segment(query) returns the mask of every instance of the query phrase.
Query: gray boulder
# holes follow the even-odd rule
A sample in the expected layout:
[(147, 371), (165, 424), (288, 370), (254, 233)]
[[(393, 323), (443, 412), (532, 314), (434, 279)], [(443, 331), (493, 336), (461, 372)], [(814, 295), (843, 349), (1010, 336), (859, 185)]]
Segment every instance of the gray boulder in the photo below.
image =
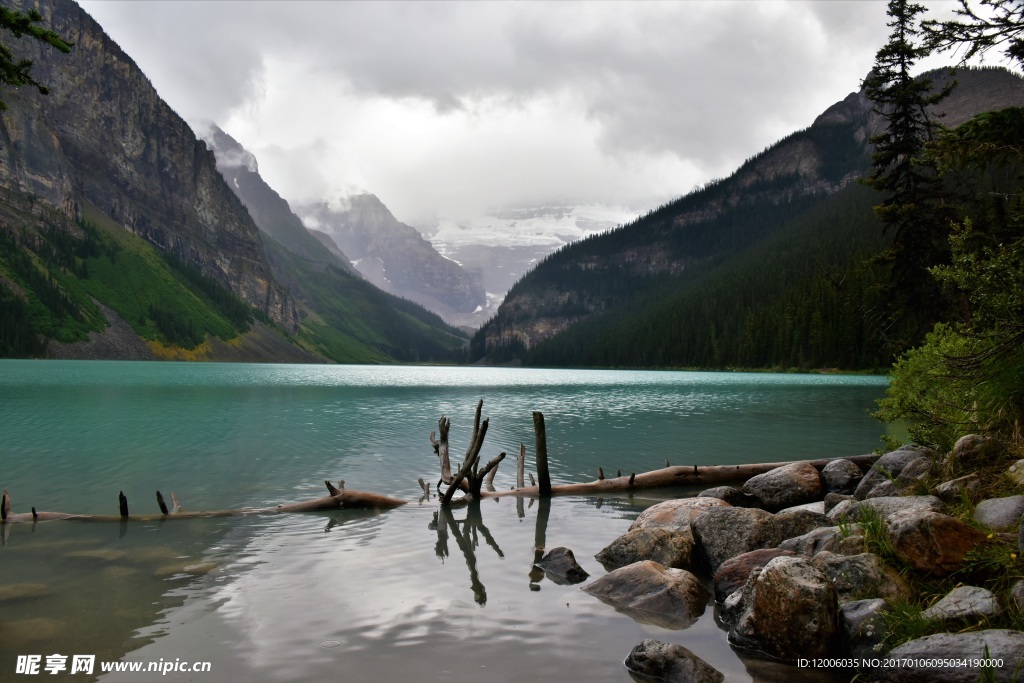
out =
[(706, 510), (718, 507), (732, 507), (727, 503), (720, 499), (705, 497), (696, 497), (680, 499), (668, 500), (654, 505), (643, 511), (629, 527), (630, 531), (643, 528), (665, 528), (678, 531), (686, 528)]
[(1007, 529), (1018, 526), (1024, 513), (1024, 495), (1017, 495), (1008, 497), (989, 499), (979, 502), (975, 508), (973, 515), (975, 521), (991, 529)]
[(997, 598), (992, 592), (980, 587), (970, 586), (958, 586), (921, 614), (926, 618), (942, 622), (975, 621), (980, 618), (993, 618), (999, 615), (1001, 611)]
[(581, 583), (589, 577), (588, 573), (577, 563), (571, 550), (564, 547), (556, 547), (547, 552), (535, 565), (543, 570), (547, 578), (558, 585), (569, 585)]
[(820, 500), (824, 497), (819, 471), (808, 462), (795, 462), (752, 477), (745, 482), (742, 491), (759, 499), (764, 508), (770, 511), (776, 511), (789, 507)]
[(843, 520), (856, 521), (860, 519), (862, 510), (869, 509), (886, 519), (897, 513), (908, 510), (919, 511), (939, 511), (943, 508), (941, 502), (936, 496), (896, 496), (892, 497), (880, 497), (863, 500), (842, 501), (831, 510), (827, 516), (835, 522)]
[(999, 440), (989, 437), (973, 434), (964, 436), (958, 439), (953, 448), (952, 455), (955, 465), (963, 468), (972, 469), (979, 465), (985, 464), (994, 456), (998, 455), (1003, 449), (1003, 445)]
[(827, 494), (824, 499), (824, 513), (827, 514), (831, 512), (840, 502), (848, 500), (854, 500), (852, 494), (844, 494), (832, 492)]
[(883, 615), (890, 607), (887, 601), (881, 598), (871, 598), (848, 602), (840, 606), (839, 615), (840, 634), (845, 653), (854, 658), (872, 658), (880, 656), (880, 649), (885, 633), (885, 628)]
[(854, 555), (865, 552), (865, 541), (861, 527), (855, 523), (844, 529), (838, 526), (821, 527), (808, 532), (802, 535), (785, 540), (780, 544), (779, 548), (792, 551), (798, 554), (811, 557), (820, 552), (827, 551), (844, 555)]
[(861, 480), (864, 476), (859, 466), (849, 460), (839, 459), (828, 462), (821, 471), (821, 477), (826, 491), (830, 493), (852, 494)]
[(663, 681), (667, 683), (721, 683), (725, 676), (682, 645), (666, 643), (651, 639), (646, 639), (632, 649), (624, 663), (627, 670), (645, 679)]
[(698, 493), (698, 497), (708, 497), (720, 499), (736, 507), (759, 507), (759, 501), (754, 497), (747, 494), (732, 486), (719, 486), (702, 491)]
[(943, 502), (950, 503), (958, 503), (964, 494), (969, 497), (980, 489), (981, 485), (980, 477), (976, 473), (972, 473), (940, 484), (935, 488), (935, 495), (940, 498)]
[(752, 550), (776, 547), (786, 539), (801, 535), (816, 528), (833, 524), (825, 515), (803, 510), (779, 513), (774, 515), (763, 510), (748, 508), (721, 508), (710, 510), (693, 523), (693, 530), (698, 548), (713, 573), (717, 571), (726, 560)]
[(905, 466), (901, 470), (894, 483), (901, 490), (911, 486), (920, 481), (926, 481), (934, 469), (932, 457), (924, 456), (912, 460)]
[(779, 511), (779, 514), (803, 511), (812, 512), (823, 515), (825, 511), (825, 505), (824, 501), (818, 501), (816, 502), (806, 503), (786, 508)]
[(747, 582), (738, 594), (742, 607), (741, 615), (729, 632), (729, 641), (737, 647), (759, 651), (786, 662), (802, 658), (826, 657), (836, 652), (838, 628), (836, 592), (831, 583), (823, 573), (803, 558), (795, 557), (776, 557), (761, 569), (752, 571)]
[(585, 592), (596, 597), (639, 622), (677, 630), (689, 627), (703, 614), (709, 601), (710, 594), (698, 578), (686, 570), (665, 567), (654, 561), (642, 561), (613, 571), (582, 588)]
[(1018, 580), (1012, 587), (1009, 594), (1009, 598), (1017, 610), (1024, 612), (1024, 580)]
[(1021, 459), (1010, 465), (1007, 471), (1008, 476), (1019, 486), (1024, 487), (1024, 459)]
[(774, 516), (766, 511), (754, 508), (721, 507), (709, 510), (695, 521), (692, 526), (693, 533), (699, 549), (712, 572), (716, 572), (726, 560), (751, 550), (767, 547), (767, 522)]
[(866, 492), (864, 499), (870, 499), (882, 497), (893, 497), (901, 495), (901, 490), (895, 481), (886, 479), (878, 483)]
[(1000, 629), (964, 633), (941, 633), (917, 639), (896, 647), (886, 655), (886, 659), (901, 659), (906, 665), (873, 670), (873, 679), (882, 683), (976, 683), (982, 679), (983, 668), (974, 666), (959, 666), (939, 667), (934, 666), (935, 660), (978, 659), (988, 658), (1002, 661), (1002, 666), (989, 671), (997, 683), (1009, 683), (1018, 680), (1019, 672), (1024, 669), (1024, 632)]
[(835, 587), (840, 604), (872, 598), (881, 598), (891, 601), (910, 599), (912, 593), (911, 588), (898, 571), (884, 562), (881, 557), (872, 553), (863, 553), (850, 556), (824, 551), (815, 555), (810, 561), (812, 565), (822, 570)]
[(934, 454), (930, 449), (912, 446), (905, 446), (900, 449), (885, 454), (878, 459), (864, 476), (854, 491), (854, 495), (859, 501), (871, 497), (879, 497), (871, 494), (874, 488), (881, 485), (885, 482), (889, 482), (889, 486), (883, 486), (883, 489), (889, 490), (892, 485), (891, 481), (899, 477), (905, 468), (913, 462), (921, 458), (932, 459)]
[(694, 538), (688, 525), (681, 530), (675, 530), (661, 527), (637, 528), (625, 533), (599, 552), (595, 557), (608, 570), (629, 565), (642, 560), (652, 560), (668, 567), (691, 569), (693, 562)]

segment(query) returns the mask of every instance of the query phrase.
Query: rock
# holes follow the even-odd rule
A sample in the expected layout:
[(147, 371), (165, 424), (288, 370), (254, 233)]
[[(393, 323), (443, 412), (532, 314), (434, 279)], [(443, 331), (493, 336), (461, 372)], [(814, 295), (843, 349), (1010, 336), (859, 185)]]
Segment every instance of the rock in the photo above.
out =
[(740, 594), (743, 607), (741, 616), (729, 632), (729, 641), (738, 647), (757, 650), (776, 658), (791, 661), (801, 658), (825, 657), (836, 651), (838, 627), (835, 589), (823, 573), (803, 558), (793, 557), (776, 557), (760, 570), (753, 570)]
[(902, 448), (885, 454), (878, 459), (864, 476), (854, 491), (854, 497), (860, 500), (870, 497), (878, 497), (878, 495), (871, 496), (872, 489), (886, 482), (898, 478), (903, 469), (919, 458), (926, 458), (930, 459), (934, 456), (933, 452), (926, 448), (910, 446), (906, 446)]
[(845, 500), (854, 500), (853, 496), (848, 494), (833, 493), (826, 494), (824, 501), (824, 512), (826, 515), (832, 510), (841, 502)]
[(576, 561), (574, 555), (570, 549), (563, 547), (556, 547), (547, 552), (535, 565), (543, 570), (547, 578), (558, 585), (570, 585), (583, 582), (589, 575)]
[(767, 524), (769, 530), (766, 536), (766, 545), (761, 547), (774, 547), (787, 540), (807, 533), (817, 528), (833, 526), (834, 522), (823, 514), (807, 510), (797, 510), (793, 511), (781, 511), (768, 520)]
[(671, 644), (651, 639), (646, 639), (632, 649), (624, 663), (628, 670), (640, 676), (668, 683), (721, 683), (725, 676), (680, 644)]
[(973, 515), (975, 521), (991, 529), (1006, 529), (1017, 526), (1021, 522), (1021, 518), (1024, 513), (1024, 495), (1018, 495), (1009, 497), (989, 499), (979, 502), (975, 508)]
[(914, 485), (917, 482), (926, 480), (931, 475), (933, 468), (933, 460), (929, 457), (925, 456), (913, 460), (903, 468), (895, 480), (895, 485), (901, 490)]
[(774, 517), (771, 513), (755, 508), (722, 507), (709, 510), (696, 520), (691, 527), (699, 549), (712, 572), (716, 572), (726, 560), (751, 550), (766, 547), (766, 521)]
[(826, 491), (830, 493), (852, 494), (864, 475), (859, 467), (850, 460), (839, 459), (828, 462), (821, 471), (821, 477)]
[(889, 480), (885, 480), (878, 483), (865, 494), (865, 499), (869, 499), (883, 497), (895, 497), (901, 495), (901, 490), (894, 481)]
[(598, 553), (595, 557), (606, 569), (613, 569), (629, 565), (642, 560), (652, 560), (668, 567), (691, 569), (693, 562), (694, 539), (688, 524), (682, 531), (659, 527), (634, 529), (619, 537)]
[(731, 486), (719, 486), (700, 492), (697, 497), (708, 497), (720, 499), (736, 507), (759, 507), (759, 502), (756, 498), (745, 493)]
[(1020, 459), (1008, 468), (1007, 475), (1019, 486), (1024, 487), (1024, 459)]
[(598, 598), (641, 623), (651, 624), (670, 629), (684, 629), (695, 623), (705, 610), (710, 594), (698, 578), (686, 570), (665, 567), (654, 561), (642, 561), (613, 571), (585, 586), (582, 590)]
[(872, 598), (881, 598), (891, 601), (909, 599), (912, 594), (911, 588), (898, 571), (884, 562), (881, 557), (872, 553), (865, 553), (849, 556), (824, 551), (815, 555), (811, 560), (812, 565), (821, 569), (835, 587), (840, 604)]
[(819, 500), (824, 496), (819, 471), (808, 462), (795, 462), (753, 477), (747, 480), (742, 489), (743, 492), (756, 497), (768, 511), (776, 511), (789, 507)]
[(955, 466), (969, 469), (973, 469), (978, 465), (984, 464), (994, 456), (999, 454), (1003, 449), (1002, 443), (996, 439), (974, 434), (962, 436), (955, 444), (952, 452), (952, 456)]
[(985, 539), (985, 535), (953, 517), (929, 510), (908, 509), (887, 517), (887, 536), (897, 555), (911, 567), (935, 575), (950, 573), (960, 566), (967, 553)]
[(840, 635), (846, 652), (852, 658), (873, 658), (879, 656), (879, 649), (884, 638), (885, 628), (882, 614), (890, 608), (888, 602), (881, 598), (866, 599), (851, 601), (841, 605), (839, 612)]
[(0, 603), (7, 603), (25, 600), (29, 600), (50, 595), (56, 592), (52, 587), (46, 584), (38, 583), (16, 583), (12, 584), (0, 585)]
[(669, 500), (654, 505), (643, 511), (629, 527), (630, 531), (643, 528), (665, 528), (673, 530), (679, 530), (686, 528), (706, 510), (718, 507), (732, 507), (726, 502), (717, 498), (703, 497)]
[(820, 527), (802, 535), (785, 540), (780, 544), (779, 548), (792, 551), (798, 554), (811, 557), (820, 552), (827, 551), (845, 555), (858, 554), (864, 551), (865, 541), (861, 527), (856, 524), (850, 524), (845, 530), (838, 526)]
[(710, 510), (693, 523), (693, 531), (697, 546), (712, 572), (716, 572), (726, 560), (752, 550), (776, 547), (786, 539), (804, 534), (813, 529), (833, 524), (826, 516), (804, 510), (774, 514), (758, 509), (733, 507)]
[(921, 614), (924, 618), (940, 621), (958, 621), (965, 620), (974, 621), (980, 618), (995, 618), (1001, 611), (997, 598), (992, 592), (980, 587), (970, 586), (958, 586)]
[(1022, 517), (1019, 527), (1018, 534), (1018, 550), (1024, 554), (1024, 517)]
[(941, 633), (913, 640), (895, 648), (887, 654), (886, 659), (902, 659), (907, 666), (882, 668), (873, 671), (873, 680), (883, 683), (976, 683), (982, 679), (983, 670), (979, 667), (965, 666), (934, 667), (935, 659), (980, 659), (984, 658), (1001, 659), (1004, 666), (994, 669), (994, 680), (1001, 683), (1009, 683), (1016, 680), (1020, 670), (1024, 670), (1024, 632), (1000, 629), (965, 633)]
[(1012, 587), (1009, 594), (1010, 599), (1017, 609), (1024, 612), (1024, 580), (1018, 580)]
[(936, 496), (896, 496), (894, 497), (881, 497), (864, 500), (844, 501), (835, 506), (827, 515), (832, 521), (839, 521), (845, 518), (850, 521), (858, 521), (861, 516), (861, 510), (870, 509), (886, 519), (899, 512), (907, 510), (926, 511), (940, 511), (942, 507), (941, 501)]
[(779, 514), (802, 511), (807, 511), (819, 514), (824, 514), (825, 510), (825, 505), (823, 501), (816, 501), (818, 502), (807, 503), (800, 505), (789, 507), (779, 511)]
[(971, 474), (961, 477), (939, 484), (935, 489), (935, 495), (941, 499), (944, 503), (955, 503), (960, 502), (964, 494), (969, 496), (979, 490), (981, 485), (980, 478), (975, 472)]
[(775, 557), (784, 556), (796, 556), (794, 552), (790, 550), (777, 548), (767, 548), (750, 551), (739, 555), (724, 562), (714, 576), (713, 581), (716, 601), (723, 602), (731, 594), (742, 587), (754, 568), (764, 566)]

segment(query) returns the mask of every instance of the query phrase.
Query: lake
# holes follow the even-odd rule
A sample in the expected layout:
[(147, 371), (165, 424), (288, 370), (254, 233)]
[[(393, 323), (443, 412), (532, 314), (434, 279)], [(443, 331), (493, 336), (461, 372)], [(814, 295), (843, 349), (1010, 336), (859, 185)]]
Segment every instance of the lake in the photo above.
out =
[[(40, 510), (117, 515), (119, 490), (124, 492), (132, 514), (157, 513), (155, 491), (176, 492), (186, 510), (265, 506), (325, 496), (324, 480), (346, 480), (346, 488), (391, 494), (411, 503), (383, 513), (348, 511), (155, 522), (95, 523), (68, 521), (5, 525), (0, 556), (6, 581), (0, 587), (0, 680), (34, 680), (15, 674), (20, 656), (39, 655), (46, 680), (158, 681), (500, 681), (543, 680), (631, 681), (621, 662), (644, 637), (682, 643), (734, 680), (830, 680), (732, 651), (709, 609), (695, 625), (679, 632), (637, 623), (573, 586), (555, 585), (532, 567), (536, 547), (568, 546), (592, 577), (605, 573), (593, 557), (653, 502), (691, 492), (666, 490), (616, 496), (517, 501), (509, 496), (444, 514), (433, 500), (422, 500), (417, 478), (436, 483), (440, 470), (427, 436), (447, 414), (455, 465), (466, 450), (477, 400), (490, 422), (481, 460), (509, 452), (494, 481), (498, 490), (512, 487), (519, 444), (527, 444), (527, 470), (533, 469), (533, 410), (544, 412), (553, 484), (594, 480), (599, 465), (607, 472), (639, 472), (672, 465), (766, 462), (862, 454), (879, 447), (884, 427), (867, 415), (887, 386), (884, 377), (824, 375), (559, 370), (459, 367), (328, 366), (0, 360), (0, 486), (10, 490), (14, 512)], [(98, 674), (100, 661), (177, 663), (209, 662), (210, 672)], [(68, 673), (75, 654), (96, 655), (95, 675)], [(67, 669), (51, 676), (44, 671), (48, 655), (67, 655)]]

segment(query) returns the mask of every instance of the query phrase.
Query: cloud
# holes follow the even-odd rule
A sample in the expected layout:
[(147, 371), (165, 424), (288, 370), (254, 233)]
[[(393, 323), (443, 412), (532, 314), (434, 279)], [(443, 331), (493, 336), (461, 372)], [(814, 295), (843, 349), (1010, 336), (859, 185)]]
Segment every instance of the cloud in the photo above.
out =
[(684, 193), (697, 184), (730, 173), (741, 161), (794, 130), (809, 125), (819, 113), (857, 88), (887, 36), (885, 2), (557, 2), (161, 2), (130, 3), (86, 0), (82, 3), (141, 66), (165, 98), (188, 120), (213, 119), (257, 156), (263, 176), (289, 200), (310, 201), (356, 189), (376, 193), (402, 221), (429, 222), (433, 216), (467, 214), (494, 205), (565, 200), (649, 206)]

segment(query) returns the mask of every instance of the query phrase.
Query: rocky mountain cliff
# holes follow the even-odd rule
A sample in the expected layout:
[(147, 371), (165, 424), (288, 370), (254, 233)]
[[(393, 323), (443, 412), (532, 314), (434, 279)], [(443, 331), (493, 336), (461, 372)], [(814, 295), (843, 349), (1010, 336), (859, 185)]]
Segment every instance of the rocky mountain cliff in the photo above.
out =
[[(616, 230), (572, 244), (549, 257), (511, 289), (497, 313), (473, 339), (471, 358), (501, 362), (521, 360), (527, 351), (591, 317), (633, 300), (650, 302), (678, 290), (698, 266), (706, 270), (770, 236), (777, 228), (853, 183), (870, 165), (869, 137), (881, 129), (882, 122), (863, 93), (857, 91), (821, 114), (811, 127), (791, 135), (746, 162), (728, 179), (715, 181)], [(1010, 106), (1024, 106), (1024, 79), (1000, 69), (962, 71), (956, 75), (959, 85), (939, 107), (944, 125), (956, 126), (977, 113)]]
[[(10, 109), (0, 117), (0, 356), (175, 358), (193, 360), (388, 362), (400, 361), (463, 361), (465, 336), (422, 308), (378, 290), (353, 272), (347, 258), (309, 233), (276, 192), (261, 182), (255, 163), (232, 139), (218, 139), (225, 149), (220, 169), (214, 154), (164, 101), (130, 58), (71, 0), (38, 0), (44, 24), (75, 45), (69, 56), (27, 39), (15, 42), (16, 55), (33, 61), (33, 77), (51, 88), (48, 97), (28, 88), (3, 92)], [(13, 8), (25, 10), (33, 4), (16, 0)], [(238, 198), (244, 194), (251, 210)]]
[(398, 221), (378, 198), (370, 193), (345, 198), (341, 203), (322, 203), (298, 207), (297, 211), (307, 227), (327, 234), (365, 278), (385, 291), (418, 303), (440, 315), (451, 324), (463, 324), (472, 319), (472, 313), (486, 304), (484, 289), (479, 277), (466, 272), (458, 263), (444, 257), (415, 229)]
[(4, 94), (10, 106), (0, 122), (0, 187), (33, 195), (72, 217), (79, 217), (90, 206), (127, 230), (226, 286), (287, 331), (296, 332), (300, 321), (293, 300), (272, 278), (257, 228), (219, 174), (213, 155), (186, 124), (159, 96), (144, 74), (87, 13), (71, 0), (49, 0), (37, 3), (12, 0), (10, 7), (25, 11), (37, 4), (46, 25), (76, 46), (68, 56), (26, 39), (17, 42), (18, 54), (33, 61), (33, 77), (50, 87), (50, 95), (42, 97), (28, 88)]

